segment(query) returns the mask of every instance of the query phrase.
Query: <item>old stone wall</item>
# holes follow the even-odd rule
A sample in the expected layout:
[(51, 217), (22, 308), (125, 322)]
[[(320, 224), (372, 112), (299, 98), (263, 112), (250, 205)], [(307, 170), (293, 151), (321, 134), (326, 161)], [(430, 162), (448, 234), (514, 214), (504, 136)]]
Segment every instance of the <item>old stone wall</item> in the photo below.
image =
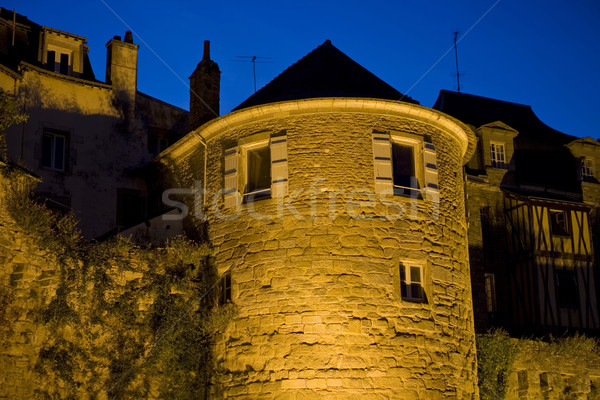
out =
[[(270, 116), (259, 108), (245, 122), (231, 114), (233, 122), (223, 121), (224, 130), (207, 139), (208, 149), (209, 232), (220, 274), (230, 269), (233, 301), (239, 312), (225, 332), (216, 339), (215, 358), (217, 370), (214, 393), (217, 398), (289, 399), (315, 397), (332, 399), (453, 398), (477, 398), (475, 349), (461, 168), (463, 155), (453, 138), (419, 118), (405, 118), (369, 110), (340, 111), (324, 108), (305, 112), (283, 112)], [(238, 139), (260, 132), (278, 132), (285, 129), (287, 135), (289, 174), (289, 194), (280, 204), (273, 198), (243, 205), (239, 215), (224, 219), (219, 196), (212, 197), (223, 185), (223, 150), (236, 145)], [(374, 197), (372, 129), (430, 137), (438, 150), (440, 197), (439, 209), (430, 201), (397, 197), (384, 205)], [(400, 298), (399, 263), (414, 262), (424, 265), (426, 303), (409, 302)], [(187, 187), (202, 176), (202, 148), (185, 156), (165, 160), (165, 165), (171, 164), (178, 173), (176, 180)]]
[(212, 370), (211, 351), (212, 331), (220, 325), (211, 312), (214, 296), (210, 289), (214, 287), (207, 249), (180, 239), (161, 249), (142, 250), (121, 239), (106, 243), (86, 244), (74, 233), (69, 219), (55, 220), (39, 206), (28, 202), (25, 196), (18, 205), (11, 197), (17, 181), (26, 189), (28, 177), (13, 173), (8, 178), (0, 174), (0, 372), (0, 399), (62, 398), (182, 398), (204, 398)]
[(600, 400), (600, 350), (593, 340), (580, 337), (574, 338), (564, 338), (552, 343), (523, 339), (514, 341), (518, 348), (518, 352), (508, 379), (508, 390), (505, 398), (509, 400), (526, 399), (539, 400), (578, 399)]

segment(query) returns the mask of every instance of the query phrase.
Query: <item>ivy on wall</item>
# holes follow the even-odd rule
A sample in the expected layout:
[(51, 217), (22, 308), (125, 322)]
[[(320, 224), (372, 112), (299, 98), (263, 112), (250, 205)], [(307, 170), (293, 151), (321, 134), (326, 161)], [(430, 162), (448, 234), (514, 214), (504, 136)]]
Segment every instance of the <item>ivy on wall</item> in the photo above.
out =
[[(212, 343), (215, 332), (222, 330), (233, 312), (232, 307), (217, 307), (217, 279), (209, 247), (182, 237), (172, 241), (163, 248), (139, 248), (120, 236), (105, 242), (87, 242), (80, 236), (75, 217), (54, 215), (30, 196), (36, 181), (18, 168), (3, 167), (2, 173), (12, 184), (6, 189), (5, 208), (16, 224), (48, 254), (49, 262), (55, 264), (56, 290), (34, 310), (32, 317), (47, 330), (35, 362), (39, 385), (36, 389), (36, 397), (46, 399), (93, 398), (146, 398), (197, 399), (207, 398), (213, 368)], [(0, 323), (8, 317), (5, 305), (10, 299), (10, 293), (0, 292)]]

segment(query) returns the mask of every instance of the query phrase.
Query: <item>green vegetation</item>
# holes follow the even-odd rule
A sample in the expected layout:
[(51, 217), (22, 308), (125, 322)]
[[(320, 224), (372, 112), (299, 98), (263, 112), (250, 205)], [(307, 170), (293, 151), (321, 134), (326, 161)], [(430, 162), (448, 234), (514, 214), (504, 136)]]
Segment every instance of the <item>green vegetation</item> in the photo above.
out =
[[(2, 175), (11, 182), (5, 189), (6, 197), (5, 207), (21, 230), (54, 260), (56, 276), (55, 290), (49, 302), (40, 305), (36, 311), (40, 322), (49, 331), (37, 357), (35, 372), (39, 374), (42, 387), (37, 390), (37, 397), (46, 399), (91, 398), (105, 394), (114, 399), (156, 397), (174, 399), (200, 399), (208, 397), (208, 384), (213, 374), (212, 345), (215, 332), (221, 330), (233, 311), (231, 307), (217, 307), (217, 277), (208, 246), (179, 237), (162, 248), (140, 248), (120, 236), (101, 243), (84, 241), (77, 228), (77, 220), (71, 215), (54, 215), (43, 205), (37, 203), (30, 194), (37, 180), (15, 166), (2, 168)], [(12, 293), (8, 290), (0, 290), (0, 325), (7, 319)]]
[(478, 373), (480, 396), (481, 400), (495, 400), (504, 398), (508, 387), (508, 377), (511, 371), (512, 365), (518, 351), (516, 346), (512, 342), (507, 332), (501, 329), (496, 329), (477, 336)]
[(21, 112), (21, 107), (16, 99), (8, 93), (1, 89), (0, 90), (0, 161), (6, 161), (6, 140), (5, 133), (6, 129), (13, 125), (27, 121), (28, 116), (22, 113)]

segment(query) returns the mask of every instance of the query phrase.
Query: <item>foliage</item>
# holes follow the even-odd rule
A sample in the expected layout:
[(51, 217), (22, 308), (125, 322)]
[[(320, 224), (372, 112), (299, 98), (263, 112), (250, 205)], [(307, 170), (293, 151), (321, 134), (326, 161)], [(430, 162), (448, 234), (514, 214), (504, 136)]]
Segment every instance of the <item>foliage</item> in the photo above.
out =
[(556, 355), (577, 358), (582, 358), (593, 353), (600, 355), (600, 344), (597, 339), (580, 334), (576, 334), (573, 336), (567, 336), (558, 338), (550, 336), (546, 342), (549, 350), (552, 355)]
[(12, 125), (27, 121), (28, 116), (20, 112), (21, 107), (15, 98), (8, 93), (1, 89), (0, 90), (0, 161), (6, 161), (6, 140), (5, 133), (6, 129)]
[(480, 398), (483, 400), (491, 399), (495, 400), (504, 398), (508, 385), (508, 377), (511, 371), (512, 365), (518, 351), (516, 346), (512, 342), (507, 332), (499, 328), (477, 336), (478, 374), (479, 382)]
[[(120, 236), (99, 243), (85, 241), (78, 232), (76, 219), (71, 215), (62, 216), (53, 214), (42, 204), (37, 203), (30, 194), (36, 182), (29, 174), (14, 167), (2, 167), (2, 173), (9, 184), (5, 186), (6, 199), (5, 206), (16, 223), (44, 252), (51, 259), (55, 258), (57, 282), (51, 300), (41, 304), (38, 310), (39, 320), (49, 332), (37, 356), (35, 371), (40, 377), (41, 386), (36, 392), (37, 398), (54, 399), (91, 397), (107, 395), (111, 399), (156, 397), (178, 399), (202, 399), (208, 396), (207, 388), (212, 375), (212, 342), (216, 328), (221, 330), (231, 316), (232, 309), (216, 307), (215, 285), (217, 277), (209, 248), (185, 238), (177, 238), (162, 248), (139, 248)], [(0, 324), (8, 318), (6, 309), (12, 298), (8, 290), (0, 290)]]

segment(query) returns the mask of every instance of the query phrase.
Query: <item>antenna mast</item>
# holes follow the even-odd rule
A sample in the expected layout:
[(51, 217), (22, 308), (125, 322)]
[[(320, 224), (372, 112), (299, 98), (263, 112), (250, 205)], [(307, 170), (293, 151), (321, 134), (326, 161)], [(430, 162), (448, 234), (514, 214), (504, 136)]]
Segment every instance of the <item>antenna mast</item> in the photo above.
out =
[(271, 59), (271, 57), (248, 56), (235, 56), (238, 58), (244, 58), (249, 60), (236, 60), (234, 61), (246, 62), (250, 62), (252, 63), (253, 71), (254, 91), (256, 94), (256, 63), (273, 63), (269, 61), (257, 61), (257, 59)]
[(454, 32), (454, 44), (455, 56), (456, 70), (457, 90), (459, 93), (461, 88), (460, 84), (459, 75), (460, 77), (458, 61), (457, 44), (457, 40), (458, 32)]

